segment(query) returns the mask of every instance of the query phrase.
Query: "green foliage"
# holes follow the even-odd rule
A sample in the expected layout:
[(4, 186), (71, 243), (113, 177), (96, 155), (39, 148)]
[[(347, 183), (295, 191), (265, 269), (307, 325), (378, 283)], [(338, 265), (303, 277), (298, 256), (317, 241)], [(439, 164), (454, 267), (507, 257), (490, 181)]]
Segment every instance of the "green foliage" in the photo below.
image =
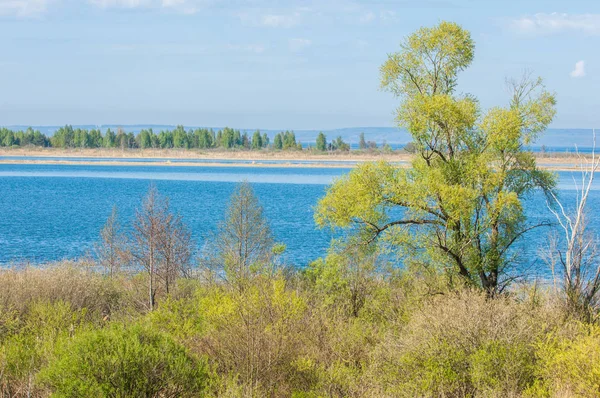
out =
[(303, 341), (298, 337), (304, 328), (302, 322), (307, 310), (306, 302), (298, 293), (288, 288), (285, 280), (280, 275), (270, 279), (259, 275), (243, 289), (211, 289), (199, 298), (203, 310), (206, 334), (201, 344), (204, 353), (215, 362), (216, 368), (223, 371), (222, 377), (236, 375), (241, 384), (255, 387), (262, 391), (259, 395), (289, 396), (295, 382), (299, 376), (293, 362), (299, 355)]
[(325, 134), (322, 132), (320, 132), (317, 137), (316, 142), (316, 149), (323, 152), (327, 150), (327, 143)]
[[(532, 395), (543, 396), (561, 396), (596, 397), (600, 389), (600, 328), (596, 325), (574, 324), (560, 334), (555, 333), (547, 336), (539, 345), (538, 353), (540, 365), (537, 369), (542, 382), (531, 389)], [(564, 333), (567, 330), (571, 333)]]
[(323, 295), (322, 302), (327, 305), (334, 305), (341, 308), (345, 308), (348, 314), (357, 317), (371, 294), (373, 287), (375, 276), (377, 256), (352, 242), (337, 242), (324, 259), (319, 259), (310, 264), (304, 272), (304, 276), (313, 284), (315, 291)]
[(223, 221), (219, 222), (219, 232), (206, 247), (202, 263), (211, 279), (222, 279), (233, 285), (242, 286), (250, 280), (252, 276), (272, 272), (273, 264), (273, 257), (282, 248), (275, 245), (269, 224), (263, 213), (263, 209), (250, 184), (245, 182), (238, 185), (232, 195)]
[(362, 165), (334, 183), (319, 203), (315, 216), (319, 226), (350, 227), (367, 243), (377, 242), (398, 251), (406, 262), (419, 262), (429, 267), (444, 269), (454, 276), (451, 280), (482, 287), (492, 295), (502, 287), (504, 273), (514, 262), (513, 244), (536, 225), (526, 223), (521, 201), (537, 188), (548, 193), (555, 186), (555, 175), (537, 168), (533, 154), (524, 148), (550, 123), (555, 112), (554, 96), (546, 91), (541, 81), (527, 79), (513, 84), (513, 99), (507, 108), (492, 108), (483, 117), (478, 103), (472, 96), (455, 94), (457, 75), (472, 63), (474, 46), (469, 33), (453, 23), (443, 22), (432, 28), (423, 28), (406, 38), (399, 52), (391, 55), (381, 69), (383, 86), (402, 99), (396, 120), (412, 134), (416, 155), (409, 170), (383, 163)]
[(93, 396), (104, 397), (147, 396), (173, 396), (190, 397), (197, 396), (203, 392), (207, 379), (207, 372), (205, 364), (191, 355), (167, 335), (135, 325), (126, 327), (114, 324), (111, 328), (82, 333), (67, 341), (58, 349), (55, 359), (41, 371), (38, 377), (41, 383), (52, 391), (54, 396), (70, 397)]
[(475, 292), (465, 292), (458, 295), (431, 300), (418, 311), (414, 311), (407, 324), (400, 331), (391, 333), (383, 342), (378, 351), (377, 363), (383, 364), (382, 368), (375, 368), (375, 376), (391, 395), (405, 396), (518, 396), (535, 382), (535, 348), (537, 339), (544, 333), (541, 322), (536, 326), (536, 316), (527, 311), (540, 311), (505, 299), (488, 300), (485, 295)]

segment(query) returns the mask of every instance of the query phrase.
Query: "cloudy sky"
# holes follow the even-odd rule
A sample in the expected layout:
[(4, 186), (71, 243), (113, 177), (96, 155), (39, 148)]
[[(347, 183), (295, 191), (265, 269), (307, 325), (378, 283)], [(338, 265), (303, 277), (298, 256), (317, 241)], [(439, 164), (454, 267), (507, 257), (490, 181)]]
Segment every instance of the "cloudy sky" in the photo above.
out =
[(477, 46), (474, 65), (461, 76), (459, 90), (477, 95), (484, 107), (504, 104), (508, 98), (503, 85), (506, 77), (519, 75), (527, 68), (544, 77), (549, 88), (557, 92), (560, 109), (553, 128), (583, 128), (600, 127), (600, 1), (562, 0), (255, 0), (0, 0), (0, 125), (99, 124), (170, 124), (299, 129), (362, 126), (391, 126), (396, 99), (378, 89), (378, 69), (388, 53), (396, 51), (402, 38), (422, 25), (433, 25), (442, 20), (456, 21), (471, 31)]

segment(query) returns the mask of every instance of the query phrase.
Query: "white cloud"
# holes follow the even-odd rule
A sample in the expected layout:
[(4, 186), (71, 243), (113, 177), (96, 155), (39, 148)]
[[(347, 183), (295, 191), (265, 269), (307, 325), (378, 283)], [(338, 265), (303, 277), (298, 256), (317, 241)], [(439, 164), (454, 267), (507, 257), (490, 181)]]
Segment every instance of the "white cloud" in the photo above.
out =
[(244, 11), (237, 14), (242, 23), (248, 26), (278, 28), (291, 28), (300, 24), (302, 20), (302, 10), (295, 9), (288, 12), (272, 13), (274, 12), (262, 12), (259, 10)]
[(573, 71), (571, 71), (570, 76), (576, 78), (584, 77), (586, 75), (585, 70), (585, 62), (582, 60), (576, 63)]
[(194, 14), (214, 3), (217, 0), (89, 0), (90, 3), (102, 8), (124, 8), (128, 9), (143, 8), (153, 8), (171, 10), (187, 14)]
[[(368, 11), (362, 14), (358, 18), (359, 24), (368, 24), (376, 22), (383, 23), (393, 22), (396, 18), (396, 12), (388, 10), (382, 10), (378, 12)], [(353, 11), (348, 11), (351, 13)]]
[(543, 13), (538, 13), (533, 15), (512, 20), (510, 25), (518, 31), (525, 33), (546, 34), (567, 31), (576, 31), (591, 35), (600, 34), (600, 14), (589, 14)]
[(268, 27), (272, 27), (277, 28), (279, 27), (290, 28), (299, 24), (300, 20), (300, 14), (296, 12), (290, 15), (282, 15), (268, 14), (263, 16), (261, 20), (261, 24)]
[(261, 44), (260, 44), (237, 45), (231, 44), (227, 46), (228, 50), (237, 52), (241, 52), (257, 54), (261, 54), (265, 52), (265, 46)]
[(39, 15), (47, 10), (47, 7), (51, 0), (0, 0), (0, 15), (10, 15), (22, 17), (27, 17)]
[(300, 38), (294, 38), (289, 40), (289, 47), (291, 51), (296, 52), (302, 51), (304, 49), (311, 46), (312, 44), (311, 40)]
[(376, 19), (376, 15), (371, 11), (367, 12), (360, 17), (360, 22), (364, 24), (367, 24), (372, 22)]

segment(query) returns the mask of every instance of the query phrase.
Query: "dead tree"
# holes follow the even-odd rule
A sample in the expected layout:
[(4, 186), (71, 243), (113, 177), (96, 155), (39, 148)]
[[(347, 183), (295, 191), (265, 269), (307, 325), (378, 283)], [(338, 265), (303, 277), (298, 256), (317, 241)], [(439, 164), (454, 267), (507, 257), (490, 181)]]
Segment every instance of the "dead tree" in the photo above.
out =
[(575, 179), (576, 191), (576, 201), (574, 209), (568, 211), (556, 195), (552, 194), (553, 203), (548, 205), (557, 220), (562, 238), (556, 237), (551, 243), (547, 261), (552, 270), (556, 287), (561, 289), (568, 311), (582, 316), (589, 321), (600, 303), (600, 262), (597, 236), (588, 229), (587, 212), (587, 203), (596, 172), (600, 166), (600, 160), (595, 153), (596, 141), (596, 136), (594, 132), (592, 157), (579, 156), (581, 163), (581, 179), (579, 183)]
[(118, 218), (118, 214), (116, 206), (114, 206), (110, 215), (100, 233), (100, 241), (95, 245), (94, 250), (99, 264), (109, 275), (111, 277), (120, 270), (120, 267), (123, 260), (125, 249), (125, 237), (122, 232)]
[(171, 214), (167, 206), (163, 227), (159, 236), (159, 242), (160, 264), (158, 268), (157, 273), (164, 286), (166, 294), (169, 294), (172, 286), (176, 280), (181, 277), (188, 276), (194, 251), (194, 246), (190, 231), (183, 222), (181, 216)]
[(161, 257), (160, 240), (163, 233), (165, 221), (168, 214), (168, 202), (160, 197), (155, 186), (152, 185), (142, 203), (141, 208), (136, 211), (133, 227), (132, 236), (129, 245), (129, 251), (131, 259), (134, 265), (142, 269), (147, 273), (148, 279), (148, 304), (151, 311), (154, 309), (158, 286), (157, 279), (158, 272), (161, 265)]

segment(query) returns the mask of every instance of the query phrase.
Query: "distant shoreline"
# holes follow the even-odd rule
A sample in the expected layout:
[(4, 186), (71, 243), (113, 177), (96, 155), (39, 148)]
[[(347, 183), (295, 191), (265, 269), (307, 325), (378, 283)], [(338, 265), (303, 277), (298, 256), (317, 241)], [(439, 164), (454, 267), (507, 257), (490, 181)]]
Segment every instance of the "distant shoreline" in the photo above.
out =
[[(359, 163), (382, 160), (400, 163), (408, 163), (412, 158), (411, 154), (395, 152), (389, 153), (356, 151), (319, 153), (304, 151), (260, 151), (161, 149), (128, 150), (108, 149), (103, 148), (93, 149), (22, 148), (1, 148), (0, 157), (33, 157), (50, 159), (0, 159), (0, 164), (44, 164), (67, 165), (137, 166), (210, 167), (249, 167), (348, 168), (355, 167), (351, 162)], [(541, 168), (559, 171), (567, 171), (576, 170), (579, 160), (576, 155), (536, 154), (537, 160)], [(71, 158), (112, 158), (105, 161), (78, 161)], [(266, 161), (276, 161), (280, 163), (263, 163)], [(156, 159), (164, 159), (164, 161), (150, 161)], [(245, 163), (225, 163), (231, 161)], [(294, 163), (307, 161), (311, 163)], [(171, 158), (178, 162), (170, 162)], [(141, 160), (135, 162), (129, 160)]]

